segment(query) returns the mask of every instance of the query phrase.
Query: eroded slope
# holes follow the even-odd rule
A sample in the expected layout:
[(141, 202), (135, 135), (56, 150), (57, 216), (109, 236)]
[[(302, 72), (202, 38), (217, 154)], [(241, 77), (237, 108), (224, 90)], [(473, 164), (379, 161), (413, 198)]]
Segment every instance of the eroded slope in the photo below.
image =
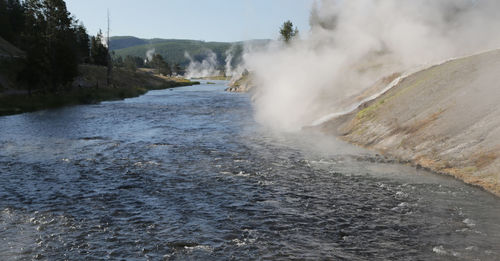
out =
[(348, 141), (377, 150), (439, 172), (450, 174), (469, 183), (479, 185), (500, 196), (500, 50), (477, 55), (451, 61), (419, 72), (407, 77), (394, 87), (370, 103), (364, 104), (353, 114), (325, 123), (323, 128), (330, 132), (335, 132)]

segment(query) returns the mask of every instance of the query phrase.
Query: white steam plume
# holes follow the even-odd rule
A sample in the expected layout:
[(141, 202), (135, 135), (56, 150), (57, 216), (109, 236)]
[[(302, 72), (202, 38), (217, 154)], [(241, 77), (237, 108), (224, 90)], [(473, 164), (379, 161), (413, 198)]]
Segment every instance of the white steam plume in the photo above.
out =
[(147, 62), (151, 62), (153, 58), (153, 54), (154, 55), (156, 50), (154, 49), (156, 48), (151, 48), (153, 49), (149, 49), (146, 53)]
[[(225, 76), (230, 78), (231, 82), (238, 80), (242, 75), (245, 70), (244, 64), (240, 62), (234, 66), (233, 67), (235, 57), (236, 57), (237, 48), (234, 44), (231, 48), (226, 51), (225, 68)], [(244, 46), (244, 48), (251, 47), (252, 45), (253, 44), (248, 44)], [(247, 48), (247, 52), (243, 53), (243, 55), (244, 55), (250, 51)]]
[(225, 74), (228, 78), (229, 77), (233, 76), (233, 71), (232, 64), (233, 60), (234, 46), (230, 46), (232, 47), (227, 50), (226, 49), (225, 70)]
[(220, 75), (220, 71), (216, 69), (218, 65), (217, 56), (213, 51), (209, 50), (208, 49), (206, 58), (201, 62), (195, 60), (188, 54), (190, 53), (185, 52), (185, 57), (190, 60), (190, 63), (186, 70), (185, 78), (198, 78), (203, 77), (216, 76)]
[(250, 52), (244, 55), (245, 66), (253, 73), (258, 89), (255, 101), (256, 119), (261, 123), (284, 130), (293, 131), (310, 124), (325, 115), (346, 110), (342, 101), (369, 87), (378, 80), (396, 72), (402, 73), (410, 71), (417, 67), (435, 63), (453, 57), (460, 56), (500, 47), (500, 21), (497, 17), (500, 12), (500, 1), (491, 0), (323, 0), (313, 5), (310, 18), (311, 32), (302, 34), (303, 40), (296, 40), (287, 46), (280, 42), (273, 42), (264, 50)]

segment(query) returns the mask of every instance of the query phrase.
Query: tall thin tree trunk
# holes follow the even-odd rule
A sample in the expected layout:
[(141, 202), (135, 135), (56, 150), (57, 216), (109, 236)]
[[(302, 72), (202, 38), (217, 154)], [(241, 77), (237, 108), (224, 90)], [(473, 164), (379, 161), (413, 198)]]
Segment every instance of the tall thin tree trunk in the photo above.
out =
[(108, 8), (107, 17), (108, 24), (107, 29), (107, 41), (106, 39), (107, 47), (107, 87), (110, 87), (112, 83), (112, 61), (110, 51), (110, 19), (109, 10)]

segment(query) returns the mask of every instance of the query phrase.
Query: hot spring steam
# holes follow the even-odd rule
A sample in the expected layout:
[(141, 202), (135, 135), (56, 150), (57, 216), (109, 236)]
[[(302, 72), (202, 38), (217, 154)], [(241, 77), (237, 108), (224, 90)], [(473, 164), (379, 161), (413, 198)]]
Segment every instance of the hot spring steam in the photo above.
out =
[(395, 72), (403, 73), (453, 57), (465, 55), (500, 47), (500, 35), (495, 29), (500, 27), (500, 21), (497, 17), (500, 10), (500, 2), (492, 0), (353, 0), (348, 1), (334, 0), (324, 0), (314, 3), (311, 11), (310, 20), (311, 29), (309, 33), (302, 32), (303, 39), (297, 39), (287, 46), (280, 42), (273, 42), (263, 49), (250, 51), (246, 48), (243, 67), (248, 68), (252, 73), (258, 86), (255, 102), (256, 117), (258, 121), (268, 126), (288, 131), (294, 131), (311, 124), (323, 116), (346, 110), (340, 103), (346, 98), (356, 94), (370, 86), (378, 80)]

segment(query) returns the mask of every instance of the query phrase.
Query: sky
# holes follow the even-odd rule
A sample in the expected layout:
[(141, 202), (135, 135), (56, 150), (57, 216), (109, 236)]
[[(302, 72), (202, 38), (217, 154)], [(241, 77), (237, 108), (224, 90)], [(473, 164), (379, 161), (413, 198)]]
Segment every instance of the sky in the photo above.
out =
[(133, 36), (144, 38), (191, 39), (197, 40), (229, 42), (253, 39), (274, 39), (278, 38), (280, 26), (287, 20), (291, 20), (301, 32), (306, 32), (310, 29), (308, 21), (311, 6), (314, 0), (141, 0), (66, 0), (68, 10), (87, 27), (88, 33), (94, 35), (100, 28), (105, 31), (107, 24), (107, 9), (109, 9), (111, 20), (111, 36)]

